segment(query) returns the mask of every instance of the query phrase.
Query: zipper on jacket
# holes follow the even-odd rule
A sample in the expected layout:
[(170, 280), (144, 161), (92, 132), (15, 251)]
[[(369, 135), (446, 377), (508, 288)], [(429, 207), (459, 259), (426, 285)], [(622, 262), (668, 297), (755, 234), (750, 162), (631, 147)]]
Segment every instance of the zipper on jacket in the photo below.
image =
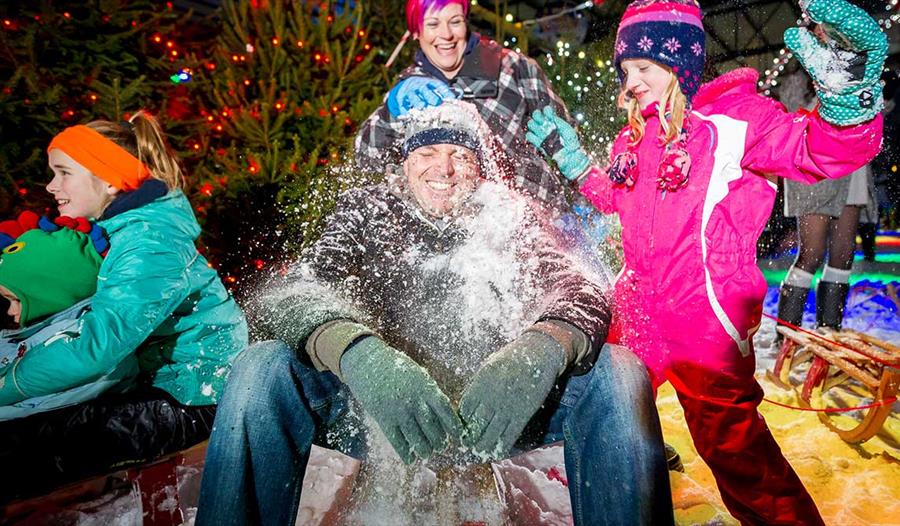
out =
[[(648, 249), (653, 260), (656, 257), (655, 250), (655, 242), (657, 211), (657, 206), (664, 196), (660, 197), (660, 192), (654, 188), (653, 193), (654, 197), (652, 200), (650, 220), (649, 241), (649, 245)], [(658, 167), (662, 160), (666, 150), (663, 147), (654, 165)]]

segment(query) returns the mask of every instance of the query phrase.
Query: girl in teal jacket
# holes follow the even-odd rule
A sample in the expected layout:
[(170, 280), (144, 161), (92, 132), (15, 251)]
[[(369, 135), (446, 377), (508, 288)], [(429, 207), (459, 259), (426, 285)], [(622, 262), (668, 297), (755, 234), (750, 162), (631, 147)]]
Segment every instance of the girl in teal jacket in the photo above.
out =
[(26, 477), (4, 477), (0, 484), (0, 501), (48, 490), (50, 486), (95, 474), (128, 463), (146, 461), (190, 446), (208, 438), (218, 396), (224, 387), (232, 359), (247, 345), (247, 326), (242, 313), (193, 243), (201, 231), (187, 199), (181, 191), (182, 174), (156, 120), (141, 111), (128, 122), (97, 121), (68, 128), (55, 137), (47, 150), (54, 177), (46, 187), (56, 200), (61, 215), (92, 217), (109, 235), (111, 247), (100, 268), (96, 292), (91, 301), (91, 311), (82, 316), (80, 325), (27, 350), (0, 378), (0, 407), (87, 384), (115, 369), (122, 361), (137, 359), (141, 371), (132, 388), (123, 394), (110, 394), (85, 403), (0, 424), (0, 465)]

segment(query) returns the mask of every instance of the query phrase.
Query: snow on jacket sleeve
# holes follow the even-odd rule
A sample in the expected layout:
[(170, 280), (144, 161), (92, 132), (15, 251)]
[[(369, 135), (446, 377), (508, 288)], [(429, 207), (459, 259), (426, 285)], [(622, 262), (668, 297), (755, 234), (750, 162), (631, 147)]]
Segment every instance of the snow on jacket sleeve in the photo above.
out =
[(613, 197), (613, 187), (612, 182), (609, 178), (606, 170), (595, 165), (590, 167), (587, 175), (579, 190), (598, 211), (605, 214), (611, 214), (616, 212)]
[(354, 280), (365, 252), (363, 240), (356, 238), (365, 223), (363, 209), (366, 198), (363, 190), (352, 190), (343, 194), (338, 200), (336, 210), (328, 219), (323, 233), (315, 243), (303, 251), (298, 261), (293, 264), (282, 279), (278, 279), (261, 294), (255, 308), (262, 336), (281, 340), (294, 349), (301, 349), (314, 330), (323, 324), (336, 319), (348, 319), (364, 323), (365, 317), (353, 304), (350, 298)]
[(880, 114), (871, 121), (854, 126), (840, 127), (826, 122), (815, 111), (807, 114), (787, 112), (781, 104), (769, 98), (757, 95), (744, 95), (733, 102), (734, 107), (725, 112), (748, 122), (744, 156), (741, 164), (746, 169), (762, 175), (774, 175), (804, 182), (813, 183), (823, 179), (843, 177), (867, 163), (881, 150), (883, 118)]
[(580, 329), (591, 339), (592, 350), (582, 362), (579, 370), (589, 370), (596, 358), (596, 354), (606, 341), (611, 319), (611, 310), (606, 291), (611, 287), (599, 274), (592, 271), (588, 262), (580, 259), (578, 253), (586, 248), (575, 246), (576, 242), (562, 239), (562, 233), (550, 225), (545, 225), (535, 245), (539, 268), (537, 273), (545, 287), (545, 295), (542, 302), (542, 314), (540, 319), (556, 319), (564, 321)]
[(5, 384), (0, 390), (0, 405), (8, 405), (29, 398), (58, 392), (93, 381), (107, 373), (142, 344), (147, 338), (185, 299), (190, 290), (186, 273), (191, 262), (197, 255), (193, 245), (174, 243), (160, 235), (151, 233), (139, 243), (120, 244), (112, 248), (100, 272), (97, 290), (92, 300), (92, 310), (84, 314), (77, 334), (61, 334), (28, 351), (15, 366), (5, 383), (14, 382), (14, 389)]

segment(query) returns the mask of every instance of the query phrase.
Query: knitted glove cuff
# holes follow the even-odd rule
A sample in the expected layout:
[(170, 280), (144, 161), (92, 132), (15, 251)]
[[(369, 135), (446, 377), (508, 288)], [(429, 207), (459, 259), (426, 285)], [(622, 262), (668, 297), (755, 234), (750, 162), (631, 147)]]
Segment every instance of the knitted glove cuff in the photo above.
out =
[(331, 371), (343, 382), (343, 378), (340, 367), (341, 358), (346, 350), (355, 342), (367, 336), (378, 336), (366, 326), (347, 319), (339, 319), (327, 322), (321, 325), (311, 334), (307, 340), (305, 348), (314, 366), (320, 371)]
[(553, 319), (545, 319), (536, 323), (526, 330), (526, 332), (532, 331), (539, 332), (551, 337), (561, 345), (566, 355), (566, 361), (557, 376), (561, 376), (570, 365), (580, 363), (582, 359), (590, 353), (591, 349), (591, 342), (589, 337), (581, 330), (569, 323), (561, 320)]
[(590, 165), (590, 160), (585, 151), (580, 146), (569, 149), (565, 148), (559, 151), (552, 157), (567, 180), (572, 181), (576, 179), (584, 173)]
[(843, 95), (836, 95), (826, 92), (817, 92), (820, 103), (818, 110), (821, 117), (829, 123), (840, 126), (851, 126), (870, 121), (878, 115), (884, 108), (884, 101), (880, 84), (876, 84), (870, 87), (862, 89), (857, 92)]
[[(584, 185), (590, 174), (594, 172), (595, 170), (594, 166), (589, 163), (583, 172), (573, 179), (570, 182), (574, 188), (579, 189)], [(601, 171), (600, 176), (606, 177), (607, 176), (605, 171)]]

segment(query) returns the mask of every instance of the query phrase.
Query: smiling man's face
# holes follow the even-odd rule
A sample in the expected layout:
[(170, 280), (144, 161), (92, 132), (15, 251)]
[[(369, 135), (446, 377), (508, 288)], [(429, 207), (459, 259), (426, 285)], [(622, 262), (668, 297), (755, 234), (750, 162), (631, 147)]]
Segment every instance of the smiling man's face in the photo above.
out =
[(436, 217), (444, 217), (454, 210), (456, 206), (472, 193), (480, 176), (477, 156), (475, 152), (465, 147), (452, 144), (436, 144), (420, 147), (410, 153), (403, 165), (403, 169), (413, 194), (417, 202), (427, 214)]

